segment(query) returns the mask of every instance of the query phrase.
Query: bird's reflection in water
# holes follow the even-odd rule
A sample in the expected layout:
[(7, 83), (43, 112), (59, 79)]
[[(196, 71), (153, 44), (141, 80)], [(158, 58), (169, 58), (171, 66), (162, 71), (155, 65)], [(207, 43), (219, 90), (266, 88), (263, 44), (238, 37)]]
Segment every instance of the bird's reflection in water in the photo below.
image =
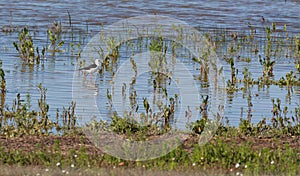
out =
[(99, 84), (97, 84), (97, 80), (99, 79), (94, 80), (96, 81), (91, 80), (93, 81), (85, 80), (83, 80), (82, 83), (82, 89), (87, 92), (90, 92), (90, 96), (93, 92), (94, 97), (95, 96), (99, 95), (98, 94), (99, 89), (98, 88)]

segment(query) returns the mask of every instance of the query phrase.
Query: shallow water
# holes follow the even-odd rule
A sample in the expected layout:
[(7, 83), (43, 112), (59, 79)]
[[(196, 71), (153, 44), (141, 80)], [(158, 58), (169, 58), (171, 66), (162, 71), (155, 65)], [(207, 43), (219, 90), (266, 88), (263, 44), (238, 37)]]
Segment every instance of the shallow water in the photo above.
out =
[[(48, 54), (43, 66), (36, 66), (31, 70), (26, 66), (22, 65), (12, 44), (17, 38), (17, 32), (0, 32), (0, 59), (2, 60), (7, 82), (7, 104), (11, 105), (18, 92), (25, 99), (27, 93), (31, 94), (33, 105), (38, 100), (39, 94), (37, 86), (40, 82), (48, 89), (47, 97), (50, 108), (50, 115), (54, 119), (56, 109), (69, 104), (72, 100), (72, 81), (77, 62), (76, 58), (77, 48), (71, 51), (70, 43), (81, 43), (81, 50), (88, 40), (101, 29), (103, 25), (108, 25), (128, 17), (150, 14), (164, 15), (184, 21), (202, 31), (212, 31), (217, 28), (227, 31), (246, 31), (250, 32), (249, 23), (256, 28), (256, 32), (264, 35), (264, 26), (270, 26), (273, 21), (282, 30), (285, 23), (290, 33), (299, 33), (300, 21), (299, 11), (300, 7), (298, 1), (235, 1), (231, 0), (217, 1), (174, 1), (167, 1), (161, 0), (151, 3), (144, 1), (121, 1), (117, 3), (113, 1), (100, 2), (94, 0), (86, 2), (76, 1), (49, 1), (45, 2), (40, 0), (25, 2), (13, 1), (7, 2), (0, 0), (0, 25), (1, 29), (20, 28), (27, 24), (34, 33), (34, 41), (40, 47), (49, 45), (46, 29), (56, 20), (62, 22), (64, 32), (61, 39), (65, 41), (64, 48), (65, 52), (57, 53), (53, 58)], [(291, 115), (293, 108), (300, 105), (300, 87), (294, 87), (290, 97), (286, 97), (287, 91), (285, 87), (272, 86), (259, 89), (256, 85), (252, 87), (251, 92), (253, 105), (252, 109), (253, 113), (252, 122), (256, 123), (264, 117), (270, 120), (272, 105), (271, 98), (281, 98), (282, 106), (287, 105)], [(228, 117), (231, 124), (238, 125), (240, 117), (247, 118), (247, 95), (243, 96), (242, 90), (227, 97), (224, 117)], [(252, 58), (250, 63), (240, 61), (236, 63), (240, 71), (238, 77), (242, 77), (241, 72), (244, 66), (248, 66), (254, 79), (261, 75), (262, 68), (259, 64), (257, 56), (246, 50), (238, 54)], [(275, 80), (285, 75), (287, 71), (294, 70), (293, 58), (279, 57), (277, 63), (274, 68)], [(105, 91), (111, 78), (109, 74), (97, 76), (100, 83), (98, 87), (92, 84), (87, 85), (87, 89)], [(103, 97), (99, 96), (97, 100), (99, 107), (108, 107), (107, 102), (103, 101)], [(226, 78), (229, 79), (230, 71), (228, 65), (223, 61)], [(190, 62), (191, 71), (196, 74), (198, 66)], [(69, 20), (67, 10), (69, 11), (72, 19), (73, 31), (69, 27)], [(224, 49), (217, 54), (221, 57), (225, 54), (227, 46), (224, 45)], [(143, 89), (145, 86), (143, 82), (138, 89)], [(265, 46), (262, 38), (260, 47)], [(263, 15), (265, 22), (261, 21)], [(262, 49), (259, 53), (263, 55)], [(104, 115), (110, 112), (103, 112)]]

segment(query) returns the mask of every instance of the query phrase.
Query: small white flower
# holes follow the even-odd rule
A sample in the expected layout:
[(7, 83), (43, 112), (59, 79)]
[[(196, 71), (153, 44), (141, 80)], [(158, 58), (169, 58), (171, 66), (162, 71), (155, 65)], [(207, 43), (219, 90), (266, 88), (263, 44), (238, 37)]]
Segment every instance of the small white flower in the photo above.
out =
[(247, 167), (247, 165), (245, 165), (245, 170)]
[(145, 165), (142, 165), (143, 168), (145, 168)]
[(78, 155), (76, 154), (74, 156), (76, 159)]
[(173, 157), (172, 160), (173, 161), (176, 159)]
[(48, 167), (46, 170), (45, 168), (45, 172), (48, 172), (49, 171)]
[(70, 172), (66, 171), (66, 175), (69, 175), (69, 173)]
[(192, 166), (196, 166), (196, 163), (193, 163)]
[(113, 166), (114, 169), (117, 167)]
[(36, 176), (40, 176), (39, 172), (38, 174), (37, 172)]
[(67, 170), (62, 170), (62, 173), (65, 173), (66, 171)]
[(237, 171), (236, 175), (240, 175), (239, 171), (238, 173)]
[(238, 162), (235, 166), (235, 168), (238, 168), (240, 165)]
[(56, 166), (60, 166), (61, 164), (59, 161), (56, 165)]
[(275, 163), (272, 159), (271, 164), (272, 165)]
[(205, 158), (202, 157), (199, 159), (203, 160)]
[(74, 168), (74, 164), (71, 164), (71, 167)]

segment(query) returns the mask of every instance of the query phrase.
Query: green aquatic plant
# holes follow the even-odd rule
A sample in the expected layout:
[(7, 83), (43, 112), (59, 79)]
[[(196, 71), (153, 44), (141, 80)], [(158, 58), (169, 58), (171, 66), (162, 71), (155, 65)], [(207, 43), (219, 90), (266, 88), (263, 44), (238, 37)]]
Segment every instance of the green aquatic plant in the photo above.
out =
[[(265, 54), (268, 58), (269, 57), (271, 56), (272, 46), (272, 39), (273, 27), (272, 28), (268, 27), (266, 27), (265, 30), (266, 32), (267, 44), (265, 48)], [(273, 23), (271, 24), (273, 25)]]
[(112, 101), (112, 95), (109, 90), (109, 89), (106, 90), (106, 94), (110, 107), (111, 109), (113, 104)]
[(295, 47), (295, 52), (298, 57), (300, 54), (300, 40), (298, 36), (296, 36), (294, 37)]
[(190, 126), (193, 132), (197, 134), (201, 134), (204, 130), (204, 129), (207, 124), (207, 121), (210, 119), (205, 118), (201, 118), (201, 119), (191, 123), (191, 126)]
[(137, 77), (138, 72), (136, 71), (138, 70), (137, 65), (134, 59), (131, 57), (130, 60), (130, 62), (132, 66), (132, 68), (134, 72), (134, 77)]
[(231, 44), (228, 49), (228, 51), (230, 55), (234, 55), (236, 52), (237, 54), (237, 52), (239, 48), (238, 46), (236, 47), (232, 44)]
[(284, 77), (286, 78), (282, 77), (278, 80), (278, 84), (281, 86), (288, 86), (286, 87), (291, 88), (292, 85), (296, 85), (300, 84), (298, 80), (297, 82), (297, 79), (295, 78), (297, 78), (293, 71), (288, 72), (290, 73), (286, 73), (286, 77)]
[(266, 56), (266, 58), (261, 59), (260, 55), (259, 57), (259, 61), (260, 63), (263, 67), (263, 75), (264, 77), (269, 76), (274, 76), (273, 73), (273, 68), (275, 64), (275, 60), (273, 61), (271, 61), (270, 57)]
[(62, 32), (62, 25), (61, 20), (59, 24), (57, 21), (54, 21), (50, 27), (48, 28), (48, 32), (50, 29), (50, 31), (58, 36), (56, 36), (59, 40)]
[(146, 122), (148, 122), (148, 116), (149, 114), (148, 115), (149, 111), (150, 109), (151, 111), (150, 106), (150, 105), (147, 99), (148, 98), (143, 98), (143, 101), (144, 107), (146, 111)]
[(254, 130), (253, 123), (252, 125), (249, 119), (240, 119), (240, 123), (238, 128), (240, 133), (245, 134), (243, 135), (249, 136), (254, 134)]
[(275, 99), (272, 98), (272, 103), (273, 107), (272, 112), (273, 114), (273, 118), (277, 117), (278, 118), (281, 114), (281, 110), (282, 112), (281, 107), (281, 102), (279, 98), (276, 99), (276, 101), (275, 103)]
[(295, 67), (300, 74), (300, 64), (296, 63), (295, 66)]
[[(70, 43), (71, 51), (72, 55), (74, 52), (76, 48), (77, 49), (77, 53), (74, 54), (74, 56), (75, 54), (77, 58), (80, 58), (81, 56), (81, 52), (82, 52), (81, 48), (81, 44), (79, 41), (77, 44), (73, 43)], [(97, 51), (99, 55), (100, 55), (100, 51)], [(104, 58), (102, 57), (100, 56), (100, 58)]]
[[(208, 103), (209, 97), (207, 94), (204, 99), (204, 97), (202, 94), (201, 98), (202, 96), (202, 100), (201, 104), (199, 108), (200, 114), (201, 112), (203, 117), (203, 114), (207, 113), (207, 109), (208, 105), (209, 101)], [(205, 115), (204, 117), (206, 117)]]
[(272, 111), (271, 111), (273, 115), (271, 121), (274, 129), (279, 129), (280, 131), (281, 132), (285, 134), (289, 132), (288, 129), (288, 124), (290, 123), (289, 119), (287, 119), (286, 115), (287, 111), (287, 107), (283, 107), (283, 110), (281, 106), (281, 101), (278, 97), (276, 100), (276, 103), (274, 99), (272, 99), (272, 103), (273, 107)]
[(241, 61), (249, 63), (251, 63), (252, 60), (251, 57), (243, 57), (242, 56)]
[(164, 41), (162, 37), (157, 37), (159, 38), (151, 38), (150, 45), (149, 47), (150, 51), (157, 52), (163, 52), (164, 46)]
[[(133, 108), (137, 103), (137, 98), (136, 100), (137, 96), (136, 90), (131, 90), (129, 97), (130, 103), (130, 107)], [(136, 108), (138, 109), (138, 105)]]
[[(40, 135), (49, 134), (50, 130), (54, 125), (52, 121), (47, 118), (49, 116), (42, 118), (41, 116), (42, 112), (33, 110), (31, 111), (26, 103), (24, 104), (20, 103), (22, 102), (20, 95), (21, 94), (18, 94), (11, 109), (12, 110), (6, 111), (4, 113), (4, 120), (1, 129), (1, 133), (6, 135), (7, 136), (12, 137), (26, 135)], [(15, 122), (16, 123), (12, 124), (9, 121), (11, 120)]]
[(237, 79), (236, 75), (238, 74), (238, 68), (237, 70), (234, 64), (234, 60), (231, 56), (230, 58), (225, 58), (225, 60), (230, 64), (231, 76), (231, 80), (230, 78), (227, 82), (227, 92), (229, 93), (233, 93), (233, 92), (238, 90), (237, 87)]
[(231, 78), (230, 82), (233, 87), (235, 85), (237, 80), (236, 76), (238, 72), (238, 71), (234, 65), (234, 59), (233, 58), (229, 58), (228, 61), (230, 65), (231, 73)]
[(61, 36), (62, 28), (61, 23), (59, 24), (55, 21), (54, 20), (52, 27), (47, 31), (49, 39), (51, 44), (48, 46), (48, 50), (51, 51), (52, 55), (53, 56), (54, 56), (56, 52), (61, 52), (63, 51), (58, 48), (60, 48), (64, 45), (64, 41), (62, 39), (61, 41)]
[(199, 73), (198, 80), (202, 81), (206, 83), (208, 82), (208, 75), (209, 69), (207, 60), (208, 56), (208, 53), (204, 52), (202, 57), (201, 58), (197, 58), (193, 57), (192, 60), (197, 63), (200, 64)]
[(251, 121), (252, 115), (252, 109), (253, 105), (252, 101), (252, 97), (250, 89), (248, 89), (247, 102), (248, 109), (247, 110), (247, 117), (248, 121), (252, 122)]
[(32, 65), (36, 63), (37, 65), (38, 63), (39, 65), (41, 56), (44, 58), (45, 54), (45, 48), (42, 49), (42, 55), (39, 54), (39, 49), (37, 46), (35, 49), (32, 37), (29, 30), (25, 26), (18, 35), (18, 42), (13, 42), (13, 44), (18, 53), (19, 53), (19, 57), (27, 63)]
[(119, 46), (117, 42), (117, 39), (113, 37), (108, 37), (106, 45), (107, 49), (109, 53), (107, 55), (106, 59), (108, 59), (112, 61), (114, 63), (117, 58), (118, 58), (119, 54)]
[(48, 118), (48, 114), (47, 114), (49, 109), (49, 105), (46, 102), (46, 95), (47, 89), (43, 87), (42, 86), (41, 82), (38, 86), (38, 89), (40, 93), (40, 99), (38, 101), (38, 105), (40, 109), (41, 114), (40, 114), (42, 118)]
[[(5, 111), (4, 106), (5, 106), (6, 92), (6, 86), (5, 73), (3, 69), (2, 68), (2, 60), (0, 60), (0, 85), (1, 93), (0, 97), (1, 95), (0, 100), (0, 116), (3, 117)], [(0, 129), (2, 125), (3, 118), (1, 118), (0, 123)]]
[(5, 98), (6, 92), (6, 84), (5, 73), (3, 69), (2, 68), (2, 60), (0, 60), (0, 81), (1, 97), (1, 102), (0, 104), (2, 105), (4, 104), (4, 100), (6, 100), (2, 98)]
[[(71, 105), (67, 110), (63, 110), (61, 116), (57, 109), (57, 117), (56, 122), (50, 119), (48, 114), (49, 106), (46, 100), (46, 95), (47, 89), (43, 87), (39, 83), (38, 88), (40, 93), (40, 97), (37, 102), (38, 110), (33, 110), (29, 93), (26, 97), (26, 100), (21, 99), (21, 95), (18, 94), (11, 107), (6, 106), (6, 108), (1, 110), (2, 116), (1, 114), (0, 134), (4, 135), (7, 137), (14, 137), (28, 135), (33, 135), (38, 136), (49, 135), (55, 131), (57, 133), (67, 134), (68, 133), (76, 133), (77, 128), (76, 127), (75, 104), (73, 101)], [(63, 123), (59, 123), (59, 117), (63, 118)]]
[[(152, 37), (154, 38), (150, 38), (150, 43), (149, 47), (150, 53), (150, 60), (148, 63), (148, 65), (151, 70), (151, 72), (154, 77), (153, 82), (153, 87), (155, 92), (157, 88), (161, 88), (162, 91), (166, 100), (168, 99), (168, 95), (167, 90), (165, 85), (169, 85), (171, 84), (172, 68), (172, 62), (175, 60), (171, 61), (167, 60), (167, 56), (166, 56), (168, 48), (167, 44), (169, 44), (173, 46), (172, 50), (176, 48), (178, 45), (175, 46), (175, 43), (172, 41), (163, 40), (163, 38), (161, 37)], [(171, 54), (175, 54), (175, 51), (171, 51), (174, 52)]]
[(247, 84), (252, 84), (253, 82), (253, 78), (251, 78), (252, 75), (248, 68), (249, 67), (244, 67), (244, 69), (242, 73), (244, 76), (243, 80), (244, 84), (249, 85)]
[(293, 122), (297, 125), (299, 125), (300, 121), (300, 105), (297, 106), (299, 107), (295, 107), (295, 116), (292, 116), (292, 118)]
[[(77, 125), (77, 118), (75, 114), (75, 110), (76, 104), (73, 100), (67, 108), (66, 109), (63, 105), (62, 110), (62, 111), (59, 115), (59, 109), (57, 109), (56, 113), (56, 117), (55, 128), (57, 132), (65, 134), (76, 133)], [(61, 118), (62, 124), (60, 125), (59, 123)]]

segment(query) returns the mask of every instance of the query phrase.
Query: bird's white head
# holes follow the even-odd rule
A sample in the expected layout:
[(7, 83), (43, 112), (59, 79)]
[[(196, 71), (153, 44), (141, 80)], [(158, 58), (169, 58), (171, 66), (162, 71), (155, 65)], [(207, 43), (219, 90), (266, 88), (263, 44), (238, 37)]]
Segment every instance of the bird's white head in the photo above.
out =
[(102, 62), (100, 59), (96, 59), (95, 62), (95, 63), (97, 66), (101, 66)]

